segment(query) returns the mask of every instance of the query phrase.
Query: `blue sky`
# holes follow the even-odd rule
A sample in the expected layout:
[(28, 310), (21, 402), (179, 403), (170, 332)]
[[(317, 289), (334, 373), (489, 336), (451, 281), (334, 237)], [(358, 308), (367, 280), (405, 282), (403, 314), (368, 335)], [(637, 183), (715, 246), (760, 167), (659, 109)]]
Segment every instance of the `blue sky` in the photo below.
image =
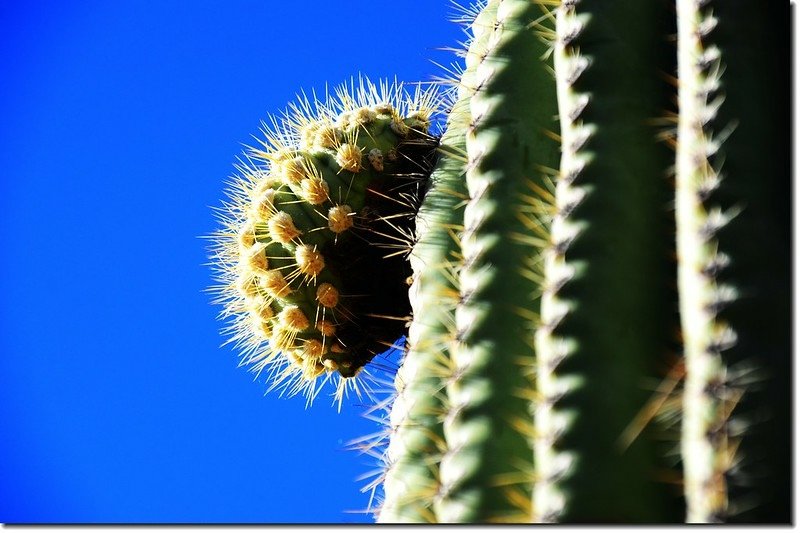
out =
[(448, 2), (411, 1), (289, 2), (44, 2), (0, 2), (0, 359), (0, 522), (371, 522), (371, 515), (346, 512), (365, 508), (368, 500), (356, 478), (374, 468), (374, 460), (344, 449), (346, 442), (379, 429), (361, 415), (368, 405), (348, 400), (339, 414), (324, 397), (307, 410), (303, 398), (279, 398), (237, 364), (236, 351), (221, 345), (216, 312), (204, 290), (212, 281), (202, 238), (217, 227), (210, 206), (218, 205), (236, 156), (270, 113), (280, 112), (299, 90), (321, 89), (359, 74), (421, 82), (443, 73), (432, 61), (450, 64), (455, 56), (438, 48), (455, 46), (464, 35), (449, 19), (455, 11)]

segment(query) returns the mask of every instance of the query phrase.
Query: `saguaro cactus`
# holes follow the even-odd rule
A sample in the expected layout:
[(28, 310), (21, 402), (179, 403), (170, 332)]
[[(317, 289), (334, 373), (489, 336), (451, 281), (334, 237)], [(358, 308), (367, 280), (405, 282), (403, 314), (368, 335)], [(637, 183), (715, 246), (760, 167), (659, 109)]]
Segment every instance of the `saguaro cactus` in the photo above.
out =
[(428, 120), (439, 102), (431, 91), (397, 99), (401, 91), (368, 89), (316, 106), (302, 102), (262, 147), (249, 154), (222, 218), (225, 228), (216, 235), (224, 315), (233, 317), (233, 340), (244, 347), (246, 361), (270, 369), (289, 390), (316, 394), (318, 381), (339, 374), (339, 398), (382, 347), (404, 334), (403, 320), (409, 312), (410, 328), (387, 426), (380, 522), (710, 522), (726, 520), (790, 522), (790, 401), (788, 79), (777, 55), (788, 43), (784, 11), (775, 3), (759, 6), (710, 0), (616, 3), (589, 0), (489, 0), (475, 7), (465, 69), (445, 101), (450, 113), (441, 139), (432, 138)]

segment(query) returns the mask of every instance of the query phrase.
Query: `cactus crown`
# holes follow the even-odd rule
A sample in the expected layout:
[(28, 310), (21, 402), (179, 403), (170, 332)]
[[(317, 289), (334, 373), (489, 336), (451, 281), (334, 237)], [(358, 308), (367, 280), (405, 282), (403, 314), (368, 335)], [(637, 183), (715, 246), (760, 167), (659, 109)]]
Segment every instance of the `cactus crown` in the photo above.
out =
[(369, 362), (403, 335), (409, 309), (406, 280), (412, 274), (405, 257), (414, 236), (414, 217), (430, 173), (438, 140), (429, 132), (441, 99), (433, 86), (408, 92), (401, 84), (374, 84), (362, 78), (358, 84), (342, 85), (322, 100), (302, 96), (279, 118), (273, 118), (271, 127), (264, 126), (258, 147), (247, 148), (228, 190), (229, 199), (218, 212), (222, 229), (213, 235), (213, 258), (218, 270), (217, 302), (224, 306), (221, 317), (230, 319), (229, 338), (242, 352), (242, 363), (257, 372), (268, 370), (273, 388), (278, 387), (292, 395), (302, 391), (311, 402), (324, 383), (335, 377), (338, 402), (350, 388), (360, 393), (357, 382), (351, 379)]

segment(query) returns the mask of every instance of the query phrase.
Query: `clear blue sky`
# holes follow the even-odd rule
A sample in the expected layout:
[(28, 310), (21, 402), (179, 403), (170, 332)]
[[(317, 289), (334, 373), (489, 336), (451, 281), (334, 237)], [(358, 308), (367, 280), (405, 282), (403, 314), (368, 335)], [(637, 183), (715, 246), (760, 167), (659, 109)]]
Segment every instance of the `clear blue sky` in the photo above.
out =
[(370, 522), (372, 516), (346, 512), (365, 508), (368, 500), (356, 478), (374, 468), (374, 460), (343, 449), (346, 442), (378, 428), (360, 415), (367, 406), (347, 401), (339, 415), (324, 397), (307, 410), (303, 399), (265, 395), (266, 384), (238, 366), (237, 353), (221, 344), (216, 312), (203, 289), (212, 283), (202, 236), (216, 229), (210, 206), (218, 205), (237, 154), (269, 113), (280, 112), (300, 89), (320, 89), (358, 74), (423, 82), (443, 72), (430, 61), (449, 64), (455, 57), (437, 48), (455, 46), (464, 34), (448, 19), (454, 12), (449, 2), (382, 0), (279, 2), (270, 1), (32, 2), (0, 2), (0, 367), (0, 522)]

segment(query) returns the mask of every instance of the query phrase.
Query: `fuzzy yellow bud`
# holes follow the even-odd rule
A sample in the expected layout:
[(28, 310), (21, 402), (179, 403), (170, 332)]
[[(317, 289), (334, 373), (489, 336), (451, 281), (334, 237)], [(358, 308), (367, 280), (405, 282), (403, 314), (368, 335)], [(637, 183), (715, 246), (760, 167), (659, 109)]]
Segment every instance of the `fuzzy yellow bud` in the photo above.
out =
[(247, 306), (248, 310), (252, 315), (264, 320), (269, 320), (275, 315), (271, 308), (267, 299), (260, 295), (258, 295), (247, 299)]
[(281, 174), (285, 183), (290, 184), (297, 183), (306, 177), (307, 172), (305, 160), (300, 156), (281, 162)]
[(258, 295), (258, 287), (257, 278), (249, 273), (241, 273), (237, 279), (236, 286), (240, 295), (245, 298), (250, 298)]
[(280, 271), (276, 270), (272, 270), (258, 276), (259, 284), (268, 294), (274, 298), (282, 298), (291, 293), (291, 288)]
[(339, 292), (331, 283), (321, 283), (317, 289), (316, 294), (316, 300), (323, 306), (327, 308), (333, 308), (338, 305), (339, 297)]
[(312, 121), (307, 124), (300, 129), (300, 147), (304, 149), (310, 149), (314, 147), (316, 134), (318, 130), (321, 125), (318, 121)]
[(430, 126), (430, 112), (426, 110), (420, 110), (413, 113), (409, 116), (409, 123), (410, 127), (418, 132), (422, 133), (426, 133)]
[(290, 214), (284, 211), (280, 211), (271, 217), (268, 223), (268, 228), (269, 234), (272, 240), (279, 243), (286, 244), (290, 242), (301, 235), (301, 231), (297, 229)]
[(350, 121), (352, 125), (359, 126), (366, 125), (374, 121), (377, 116), (377, 112), (367, 107), (361, 107), (352, 114)]
[(318, 205), (328, 200), (329, 198), (329, 187), (326, 182), (318, 178), (310, 178), (302, 181), (300, 185), (300, 196), (305, 200), (312, 205)]
[(238, 242), (241, 248), (247, 249), (254, 245), (256, 241), (255, 228), (255, 224), (251, 221), (247, 221), (241, 228), (238, 234)]
[(268, 321), (262, 319), (257, 315), (251, 315), (251, 330), (255, 336), (264, 339), (268, 339), (272, 336), (272, 332)]
[(316, 131), (314, 145), (319, 148), (335, 149), (339, 145), (341, 137), (341, 132), (333, 126), (327, 125), (325, 126), (320, 126)]
[(267, 271), (269, 266), (267, 257), (266, 256), (266, 244), (262, 243), (255, 243), (247, 252), (247, 267), (255, 273), (262, 273)]
[(358, 146), (348, 143), (344, 143), (337, 149), (336, 160), (341, 168), (355, 173), (361, 171), (362, 151)]
[(353, 212), (350, 206), (343, 204), (330, 209), (328, 213), (328, 225), (330, 230), (337, 234), (345, 231), (352, 227), (354, 222), (353, 217)]
[(325, 266), (324, 256), (313, 247), (308, 245), (301, 245), (296, 248), (295, 257), (300, 271), (310, 277), (315, 277), (322, 271)]
[(275, 348), (284, 352), (284, 353), (289, 352), (295, 348), (294, 342), (295, 334), (279, 323), (272, 331), (272, 334), (269, 339), (270, 345)]
[(319, 320), (315, 325), (316, 329), (321, 332), (324, 337), (331, 337), (335, 335), (336, 331), (336, 326), (331, 322), (327, 320)]
[(309, 339), (304, 342), (303, 346), (303, 350), (306, 357), (310, 358), (319, 359), (325, 354), (326, 350), (322, 342), (318, 340), (314, 339)]
[(309, 321), (308, 319), (299, 307), (291, 305), (284, 308), (278, 315), (278, 320), (283, 327), (290, 331), (299, 332), (309, 328)]
[(389, 103), (382, 103), (374, 106), (373, 108), (377, 114), (382, 115), (386, 115), (391, 116), (395, 114), (395, 109), (393, 105)]
[(268, 188), (260, 192), (253, 200), (250, 209), (250, 215), (257, 220), (262, 221), (268, 220), (275, 212), (274, 199), (276, 192), (274, 188)]
[(410, 130), (409, 126), (405, 124), (405, 123), (402, 117), (395, 115), (392, 119), (390, 127), (396, 134), (403, 137), (407, 136)]

